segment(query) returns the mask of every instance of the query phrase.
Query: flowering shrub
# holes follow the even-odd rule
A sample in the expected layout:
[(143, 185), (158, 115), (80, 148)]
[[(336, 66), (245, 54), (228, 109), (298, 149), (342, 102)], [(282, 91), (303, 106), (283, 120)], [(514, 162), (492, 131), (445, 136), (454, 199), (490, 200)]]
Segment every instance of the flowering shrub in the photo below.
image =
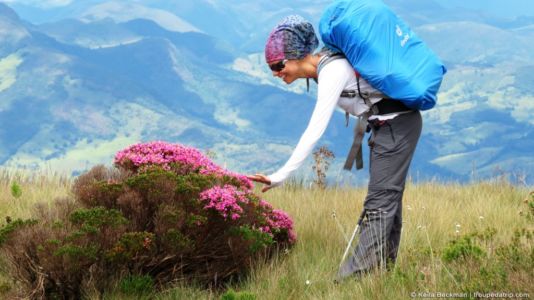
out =
[(237, 276), (246, 274), (256, 259), (270, 257), (276, 249), (290, 247), (296, 240), (291, 218), (284, 212), (276, 209), (253, 193), (251, 182), (244, 176), (230, 172), (218, 166), (196, 149), (163, 142), (153, 142), (131, 146), (115, 154), (115, 168), (96, 167), (78, 177), (73, 187), (74, 200), (60, 202), (51, 210), (41, 209), (37, 221), (18, 221), (17, 225), (1, 231), (0, 241), (3, 253), (7, 253), (15, 277), (26, 284), (26, 296), (66, 298), (80, 298), (82, 288), (102, 291), (110, 286), (110, 278), (149, 276), (158, 284), (179, 280), (195, 281), (199, 283), (220, 285)]

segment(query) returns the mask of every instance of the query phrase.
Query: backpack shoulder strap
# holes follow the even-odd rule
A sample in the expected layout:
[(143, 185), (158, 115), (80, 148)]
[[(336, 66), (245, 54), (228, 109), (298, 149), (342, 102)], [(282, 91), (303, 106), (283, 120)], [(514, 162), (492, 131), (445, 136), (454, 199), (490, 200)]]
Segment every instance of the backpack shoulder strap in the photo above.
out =
[(329, 63), (335, 60), (345, 58), (345, 56), (341, 53), (327, 52), (321, 59), (318, 64), (317, 69), (317, 74), (319, 74), (324, 66), (325, 66)]
[[(378, 92), (375, 93), (361, 92), (360, 87), (360, 80), (361, 76), (357, 70), (354, 70), (358, 85), (358, 90), (343, 90), (340, 96), (342, 97), (351, 98), (358, 96), (363, 99), (368, 99), (372, 97), (385, 98), (389, 98), (385, 94)], [(344, 54), (339, 52), (333, 52), (329, 50), (325, 50), (322, 52), (324, 55), (319, 62), (317, 68), (317, 75), (321, 72), (322, 68), (332, 61), (345, 58)]]

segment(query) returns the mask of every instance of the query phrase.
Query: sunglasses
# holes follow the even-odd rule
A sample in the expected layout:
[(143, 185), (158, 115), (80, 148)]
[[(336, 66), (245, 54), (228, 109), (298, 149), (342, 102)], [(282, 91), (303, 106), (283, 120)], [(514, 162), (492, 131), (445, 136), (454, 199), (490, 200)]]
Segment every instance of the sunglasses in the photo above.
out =
[(282, 71), (285, 67), (285, 65), (287, 61), (287, 59), (283, 59), (285, 60), (279, 61), (279, 62), (274, 64), (270, 64), (269, 66), (272, 71), (278, 72)]

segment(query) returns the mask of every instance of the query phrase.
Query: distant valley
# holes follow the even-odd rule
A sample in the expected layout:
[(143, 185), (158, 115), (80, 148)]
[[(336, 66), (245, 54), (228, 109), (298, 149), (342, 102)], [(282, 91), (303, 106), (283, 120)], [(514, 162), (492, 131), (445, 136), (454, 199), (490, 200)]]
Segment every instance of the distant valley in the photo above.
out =
[[(99, 163), (110, 164), (116, 151), (138, 141), (163, 140), (187, 144), (215, 153), (217, 162), (241, 173), (274, 171), (285, 162), (306, 126), (314, 106), (314, 90), (306, 94), (304, 83), (286, 86), (271, 76), (261, 53), (265, 36), (278, 19), (290, 13), (299, 13), (317, 22), (322, 8), (330, 1), (259, 1), (252, 6), (241, 1), (200, 1), (195, 5), (152, 0), (150, 5), (135, 4), (125, 1), (107, 1), (87, 0), (48, 10), (22, 5), (0, 5), (0, 162), (4, 167), (25, 168), (42, 168), (77, 174)], [(389, 0), (390, 4), (436, 52), (450, 68), (441, 90), (436, 108), (424, 113), (424, 130), (410, 173), (414, 180), (438, 179), (465, 182), (473, 179), (504, 177), (518, 183), (534, 183), (534, 177), (534, 67), (534, 19), (525, 17), (512, 20), (496, 19), (470, 11), (458, 13), (433, 1), (417, 0)], [(345, 127), (342, 113), (336, 113), (320, 145), (328, 145), (338, 158), (330, 169), (329, 178), (340, 183), (364, 183), (367, 172), (350, 173), (341, 171), (341, 165), (351, 141), (353, 120), (349, 129)], [(27, 16), (49, 16), (47, 21), (22, 19), (17, 12)], [(311, 176), (311, 168), (306, 165), (298, 176)]]

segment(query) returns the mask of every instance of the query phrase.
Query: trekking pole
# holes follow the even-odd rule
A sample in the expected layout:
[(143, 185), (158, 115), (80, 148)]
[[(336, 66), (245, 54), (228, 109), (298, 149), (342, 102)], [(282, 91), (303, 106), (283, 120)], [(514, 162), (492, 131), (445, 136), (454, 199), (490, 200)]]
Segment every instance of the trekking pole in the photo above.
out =
[(360, 217), (358, 220), (358, 221), (351, 237), (350, 241), (349, 241), (342, 258), (340, 264), (340, 268), (347, 256), (357, 232), (360, 227), (362, 222), (365, 215), (365, 208), (364, 208)]
[(344, 229), (337, 218), (337, 216), (335, 210), (332, 211), (332, 216), (335, 220), (338, 227), (343, 235), (344, 238), (347, 243), (349, 243), (349, 240), (346, 234)]

